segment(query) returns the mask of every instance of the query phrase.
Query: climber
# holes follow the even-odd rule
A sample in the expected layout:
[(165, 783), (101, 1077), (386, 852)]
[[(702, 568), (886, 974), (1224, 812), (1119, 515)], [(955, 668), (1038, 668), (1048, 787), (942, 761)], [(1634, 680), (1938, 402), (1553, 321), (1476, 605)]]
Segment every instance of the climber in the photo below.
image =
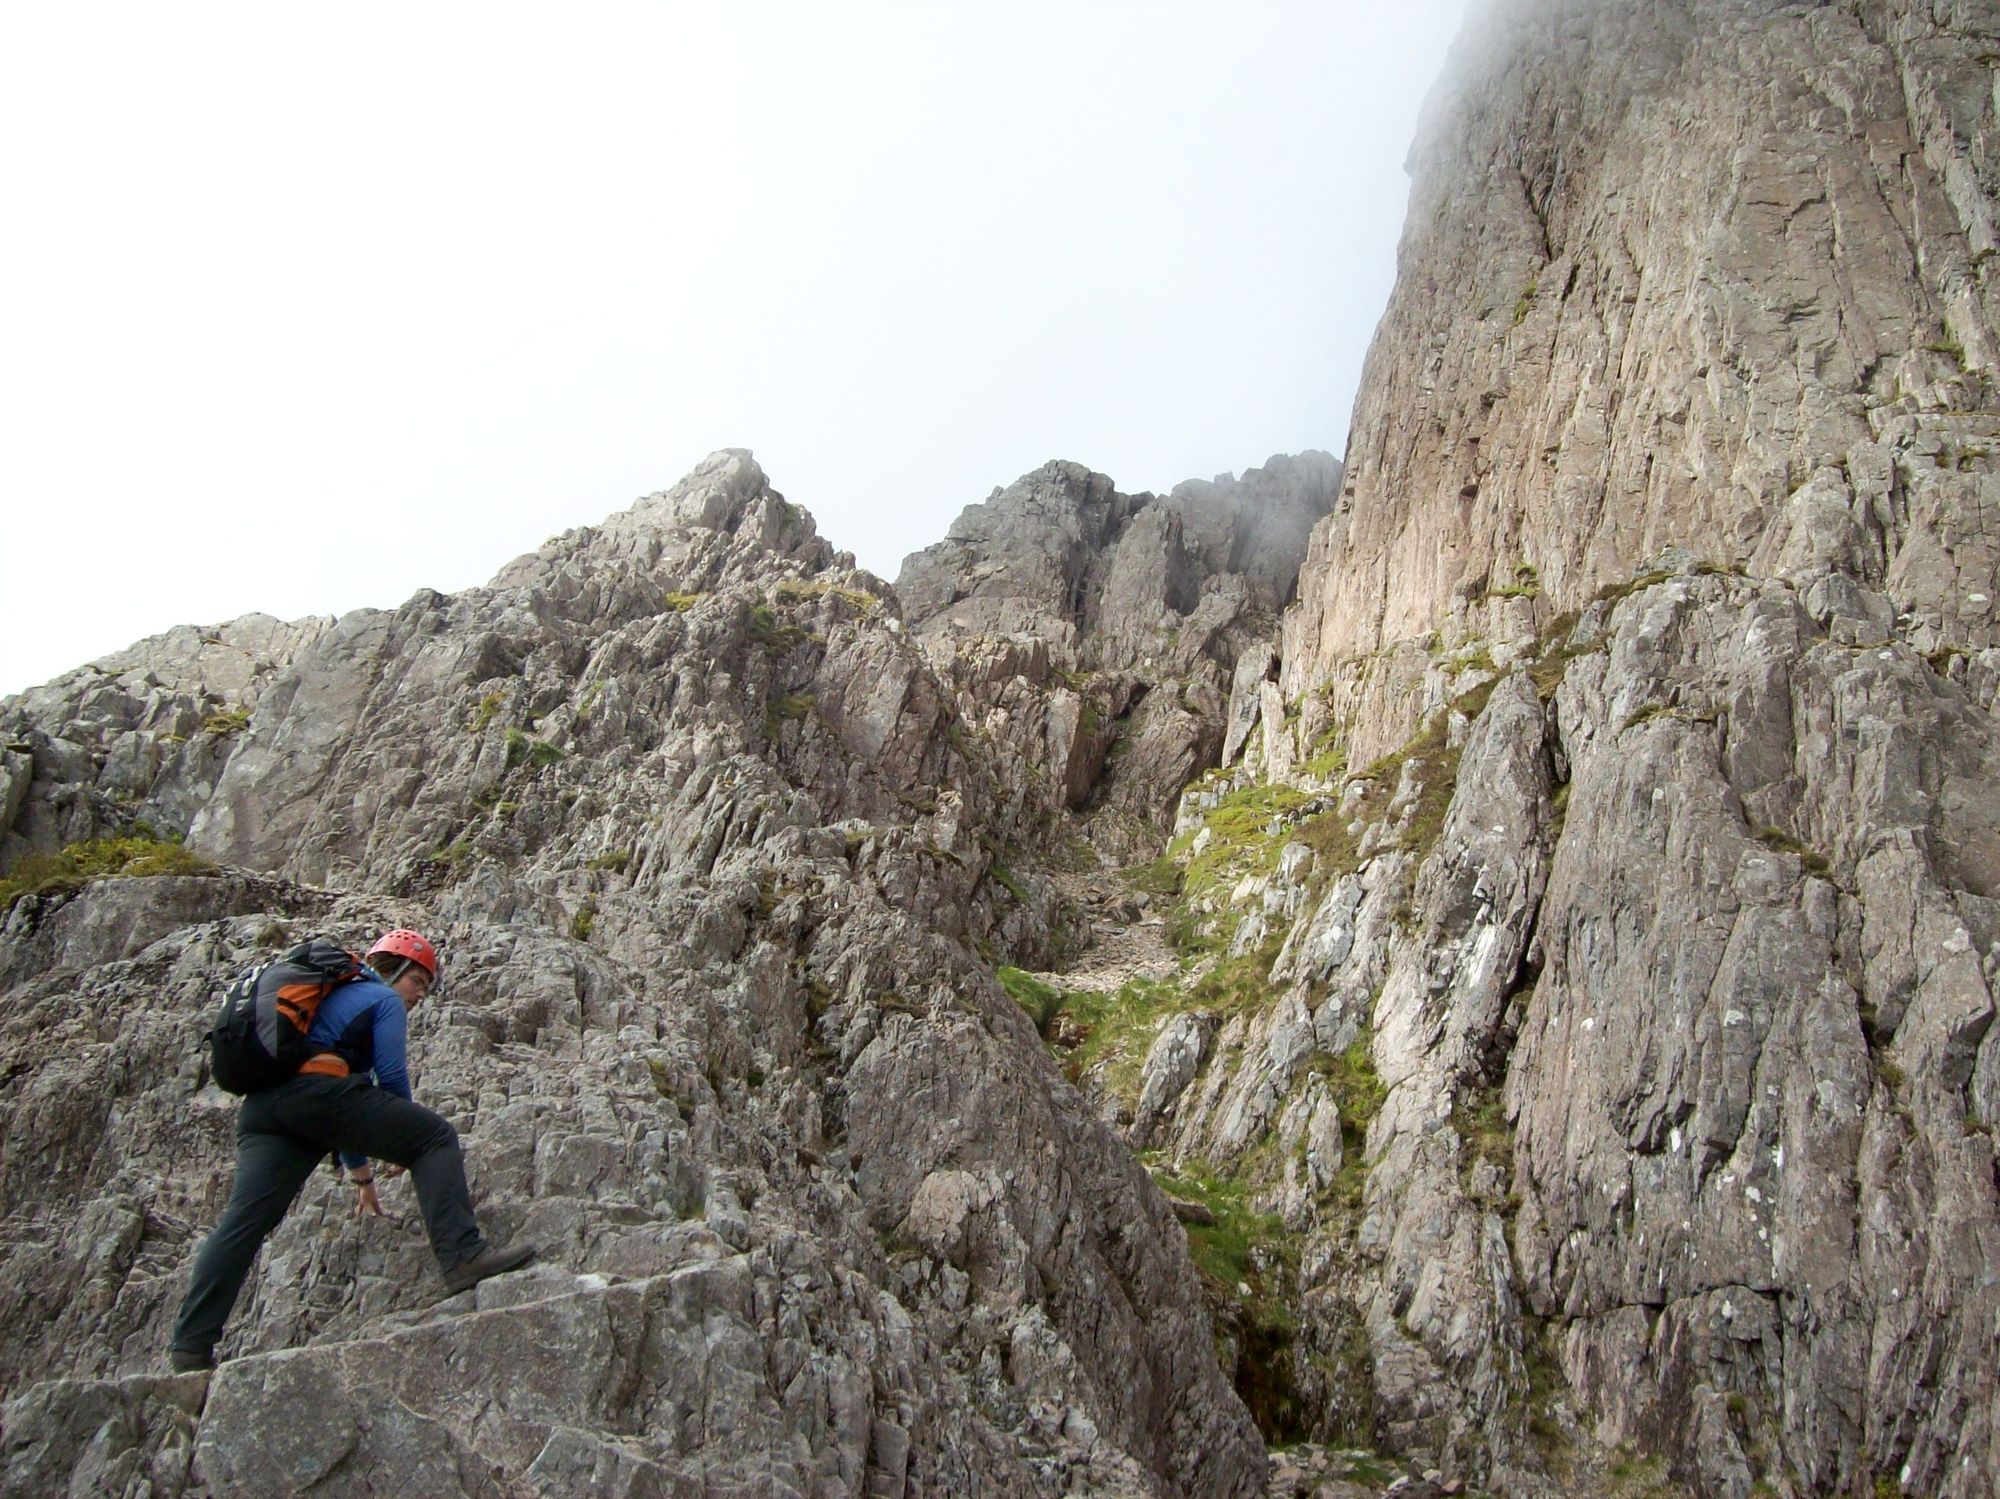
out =
[(263, 1239), (275, 1228), (318, 1163), (333, 1150), (357, 1190), (355, 1214), (381, 1216), (370, 1156), (409, 1169), (448, 1296), (528, 1264), (536, 1251), (531, 1244), (498, 1249), (486, 1243), (474, 1219), (457, 1132), (442, 1116), (413, 1102), (406, 1064), (407, 1012), (435, 989), (441, 965), (434, 945), (415, 931), (399, 929), (385, 933), (365, 955), (362, 974), (332, 990), (321, 1003), (306, 1036), (318, 1049), (294, 1077), (245, 1097), (237, 1122), (237, 1165), (228, 1206), (196, 1257), (190, 1284), (171, 1339), (169, 1364), (176, 1373), (213, 1368), (215, 1346)]

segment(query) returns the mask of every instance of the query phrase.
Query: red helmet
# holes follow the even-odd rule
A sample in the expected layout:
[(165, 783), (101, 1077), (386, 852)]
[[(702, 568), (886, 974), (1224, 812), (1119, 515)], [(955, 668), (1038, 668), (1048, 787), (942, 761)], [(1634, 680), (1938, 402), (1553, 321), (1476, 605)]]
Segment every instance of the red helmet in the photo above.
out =
[(440, 962), (435, 946), (421, 934), (412, 930), (398, 928), (383, 934), (365, 956), (369, 958), (385, 953), (407, 959), (424, 968), (435, 983), (440, 971)]

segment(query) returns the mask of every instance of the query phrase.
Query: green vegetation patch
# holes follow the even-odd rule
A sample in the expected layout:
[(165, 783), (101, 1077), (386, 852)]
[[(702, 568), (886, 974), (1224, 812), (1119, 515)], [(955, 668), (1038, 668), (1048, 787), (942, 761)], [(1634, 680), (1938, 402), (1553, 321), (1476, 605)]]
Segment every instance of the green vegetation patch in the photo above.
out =
[(816, 695), (809, 693), (793, 693), (783, 695), (769, 701), (766, 711), (767, 728), (774, 739), (783, 723), (803, 720), (813, 715), (817, 708)]
[(1067, 1071), (1075, 1080), (1095, 1072), (1104, 1088), (1130, 1106), (1136, 1104), (1141, 1088), (1143, 1065), (1163, 1021), (1192, 1007), (1178, 985), (1170, 981), (1134, 978), (1115, 991), (1066, 990), (1047, 1034), (1065, 1058)]
[(1524, 562), (1514, 567), (1511, 579), (1507, 583), (1489, 588), (1488, 597), (1533, 599), (1540, 596), (1542, 592), (1538, 571), (1533, 565)]
[(1613, 602), (1621, 600), (1635, 593), (1667, 581), (1673, 575), (1668, 569), (1653, 569), (1637, 575), (1627, 582), (1607, 584), (1596, 591), (1592, 598), (1592, 603)]
[[(1456, 790), (1462, 749), (1448, 743), (1454, 715), (1476, 721), (1501, 679), (1496, 677), (1457, 696), (1404, 744), (1356, 773), (1349, 770), (1338, 724), (1314, 738), (1315, 755), (1298, 770), (1327, 788), (1315, 794), (1282, 784), (1257, 784), (1227, 792), (1193, 829), (1177, 835), (1162, 858), (1124, 871), (1130, 887), (1178, 900), (1168, 913), (1169, 937), (1184, 954), (1213, 948), (1220, 939), (1214, 929), (1219, 900), (1243, 876), (1274, 872), (1288, 843), (1302, 843), (1316, 856), (1307, 899), (1318, 899), (1333, 882), (1361, 867), (1359, 832), (1381, 816), (1381, 802), (1355, 809), (1351, 798), (1378, 798), (1399, 788), (1405, 765), (1417, 762), (1415, 798), (1395, 847), (1422, 862), (1435, 847)], [(1553, 621), (1526, 670), (1543, 702), (1553, 698), (1571, 660), (1607, 649), (1604, 637), (1574, 644), (1578, 615), (1569, 612)], [(1489, 653), (1477, 649), (1460, 666), (1495, 670)], [(1669, 576), (1659, 572), (1607, 591), (1618, 595)], [(1227, 779), (1212, 771), (1189, 788), (1197, 792)], [(1529, 564), (1515, 569), (1518, 580), (1538, 583)], [(1198, 856), (1192, 851), (1203, 827), (1211, 837)]]
[[(1507, 1119), (1500, 1089), (1494, 1088), (1473, 1091), (1460, 1098), (1454, 1106), (1452, 1124), (1462, 1143), (1461, 1176), (1469, 1183), (1474, 1170), (1484, 1162), (1499, 1167), (1504, 1181), (1511, 1182), (1514, 1147), (1514, 1132)], [(1504, 1199), (1489, 1205), (1499, 1208), (1507, 1207)]]
[(1757, 840), (1768, 848), (1798, 857), (1805, 872), (1822, 877), (1829, 875), (1832, 867), (1827, 857), (1783, 830), (1773, 826), (1766, 826), (1756, 833)]
[(1368, 1130), (1386, 1102), (1388, 1091), (1372, 1061), (1372, 1033), (1366, 1029), (1341, 1053), (1318, 1052), (1308, 1064), (1313, 1072), (1325, 1080), (1339, 1114), (1342, 1139), (1342, 1166), (1328, 1192), (1334, 1206), (1347, 1213), (1357, 1213), (1362, 1206), (1368, 1171), (1364, 1155)]
[(707, 596), (699, 592), (671, 591), (664, 596), (663, 603), (667, 609), (680, 613), (686, 613)]
[(1017, 969), (998, 970), (1003, 988), (1034, 1017), (1038, 1028), (1074, 1082), (1093, 1075), (1101, 1086), (1130, 1106), (1138, 1100), (1144, 1061), (1165, 1019), (1180, 1013), (1207, 1013), (1222, 1017), (1262, 1011), (1279, 997), (1269, 978), (1275, 945), (1214, 964), (1191, 980), (1132, 978), (1115, 991), (1056, 988)]
[(777, 584), (774, 590), (775, 596), (781, 599), (794, 601), (832, 597), (840, 600), (861, 614), (871, 614), (880, 607), (881, 599), (865, 590), (842, 587), (822, 582), (803, 580), (785, 580)]
[(1341, 1115), (1344, 1150), (1351, 1145), (1357, 1152), (1364, 1143), (1367, 1130), (1387, 1100), (1388, 1092), (1372, 1061), (1372, 1033), (1365, 1029), (1344, 1051), (1316, 1053), (1309, 1064), (1313, 1072), (1324, 1079)]
[(787, 654), (807, 639), (807, 631), (781, 619), (774, 609), (764, 603), (750, 606), (747, 617), (749, 634), (769, 655), (780, 656)]
[[(1276, 869), (1283, 845), (1290, 840), (1287, 818), (1313, 799), (1306, 793), (1282, 784), (1260, 783), (1228, 793), (1205, 813), (1201, 826), (1174, 839), (1167, 856), (1183, 864), (1183, 892), (1194, 897), (1253, 873), (1266, 875)], [(1211, 836), (1199, 855), (1191, 852), (1203, 828)]]
[(1621, 726), (1621, 732), (1650, 722), (1657, 718), (1670, 715), (1673, 711), (1666, 703), (1651, 703), (1631, 713)]
[(1133, 890), (1159, 897), (1174, 897), (1181, 893), (1183, 881), (1181, 868), (1171, 857), (1163, 856), (1150, 862), (1128, 867), (1123, 872), (1124, 881)]
[(1313, 851), (1317, 861), (1312, 888), (1308, 893), (1309, 902), (1314, 903), (1335, 880), (1360, 868), (1359, 838), (1349, 829), (1350, 818), (1336, 808), (1314, 816), (1301, 823), (1297, 831), (1297, 838)]
[(1254, 1296), (1263, 1277), (1252, 1252), (1260, 1248), (1279, 1258), (1289, 1246), (1281, 1218), (1252, 1207), (1250, 1182), (1223, 1174), (1203, 1161), (1188, 1161), (1177, 1167), (1160, 1164), (1149, 1165), (1158, 1184), (1172, 1196), (1198, 1203), (1214, 1216), (1213, 1224), (1189, 1223), (1186, 1228), (1197, 1270), (1216, 1288), (1233, 1298), (1240, 1296), (1240, 1286), (1250, 1285)]
[(1567, 612), (1554, 619), (1541, 639), (1536, 660), (1527, 670), (1543, 703), (1552, 700), (1566, 674), (1570, 662), (1584, 655), (1608, 651), (1608, 637), (1601, 637), (1581, 646), (1575, 642), (1575, 631), (1579, 618), (1577, 612)]
[(1234, 1357), (1224, 1365), (1265, 1440), (1279, 1443), (1301, 1439), (1311, 1423), (1294, 1382), (1292, 1350), (1296, 1328), (1290, 1307), (1297, 1273), (1296, 1247), (1277, 1215), (1258, 1211), (1251, 1202), (1252, 1186), (1247, 1178), (1222, 1173), (1204, 1162), (1188, 1161), (1176, 1166), (1149, 1163), (1157, 1182), (1171, 1196), (1200, 1206), (1212, 1222), (1184, 1222), (1191, 1255), (1218, 1333), (1218, 1354), (1226, 1353), (1225, 1338), (1234, 1345)]
[(1061, 988), (1045, 983), (1023, 970), (1003, 965), (997, 969), (997, 977), (1004, 991), (1022, 1007), (1034, 1021), (1038, 1032), (1047, 1040), (1056, 1017), (1062, 1008), (1066, 993)]
[[(1171, 1164), (1158, 1153), (1141, 1157), (1176, 1207), (1217, 1336), (1217, 1357), (1268, 1442), (1285, 1443), (1306, 1438), (1319, 1415), (1299, 1383), (1304, 1367), (1293, 1312), (1298, 1280), (1297, 1244), (1279, 1216), (1256, 1206), (1258, 1191), (1278, 1179), (1283, 1167), (1274, 1142), (1268, 1141), (1225, 1166), (1195, 1159)], [(1136, 1097), (1141, 1062), (1165, 1016), (1185, 1011), (1219, 1011), (1266, 1002), (1274, 995), (1268, 981), (1269, 951), (1222, 963), (1190, 982), (1130, 982), (1114, 994), (1063, 991), (1017, 970), (1002, 974), (1008, 991), (1036, 1016), (1060, 1053), (1067, 1049), (1072, 1077), (1088, 1071), (1129, 1102)], [(1325, 1080), (1342, 1117), (1346, 1165), (1328, 1196), (1327, 1207), (1359, 1209), (1367, 1172), (1362, 1160), (1366, 1131), (1386, 1100), (1387, 1090), (1374, 1069), (1365, 1032), (1346, 1052), (1315, 1057), (1311, 1068)], [(1356, 1349), (1311, 1359), (1323, 1379), (1341, 1384), (1357, 1441), (1366, 1439), (1373, 1421), (1365, 1334)]]
[(1345, 747), (1329, 743), (1333, 736), (1330, 731), (1321, 735), (1312, 747), (1313, 753), (1297, 767), (1298, 774), (1323, 781), (1336, 781), (1345, 775), (1348, 767)]
[(61, 894), (76, 890), (94, 879), (118, 876), (203, 875), (214, 873), (215, 866), (181, 846), (177, 841), (161, 840), (146, 832), (123, 837), (94, 839), (70, 844), (57, 853), (33, 853), (21, 858), (10, 875), (0, 881), (0, 913), (11, 909), (17, 901), (29, 895)]
[(248, 726), (251, 717), (250, 710), (244, 706), (212, 713), (205, 718), (202, 725), (203, 732), (216, 737), (223, 737), (239, 733)]
[(1265, 1009), (1280, 996), (1270, 981), (1270, 969), (1277, 955), (1280, 939), (1273, 937), (1263, 948), (1218, 961), (1183, 987), (1186, 1001), (1182, 1009), (1214, 1013), (1226, 1017), (1238, 1014), (1253, 1014)]
[(504, 733), (506, 749), (505, 768), (511, 770), (525, 764), (538, 769), (558, 763), (565, 757), (564, 752), (558, 747), (510, 726)]
[(1684, 1499), (1688, 1491), (1671, 1482), (1666, 1461), (1658, 1456), (1638, 1453), (1628, 1444), (1621, 1444), (1613, 1453), (1605, 1471), (1611, 1499)]
[(1523, 1420), (1530, 1439), (1553, 1478), (1566, 1478), (1572, 1467), (1572, 1444), (1567, 1432), (1555, 1416), (1556, 1404), (1567, 1386), (1556, 1350), (1557, 1327), (1544, 1320), (1527, 1315), (1524, 1320), (1523, 1360), (1528, 1388), (1516, 1400), (1517, 1413)]
[(1439, 836), (1455, 790), (1462, 748), (1448, 745), (1449, 722), (1454, 712), (1474, 720), (1483, 712), (1496, 682), (1488, 682), (1458, 697), (1400, 749), (1375, 761), (1363, 775), (1391, 787), (1399, 782), (1405, 763), (1416, 762), (1421, 766), (1417, 799), (1397, 846), (1413, 855), (1419, 863), (1428, 856)]
[(494, 691), (483, 695), (472, 718), (468, 724), (468, 731), (476, 735), (485, 733), (504, 706), (506, 699), (502, 692)]

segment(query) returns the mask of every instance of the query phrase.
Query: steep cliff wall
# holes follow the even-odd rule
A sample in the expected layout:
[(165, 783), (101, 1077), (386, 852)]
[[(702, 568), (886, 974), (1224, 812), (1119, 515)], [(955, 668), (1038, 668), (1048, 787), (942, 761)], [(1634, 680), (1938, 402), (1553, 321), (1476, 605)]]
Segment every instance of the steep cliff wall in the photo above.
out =
[[(1995, 1287), (2000, 1043), (1990, 1035), (2000, 948), (2000, 755), (1993, 289), (2000, 12), (1990, 5), (1498, 2), (1474, 17), (1420, 139), (1398, 286), (1372, 351), (1336, 510), (1315, 532), (1274, 693), (1238, 767), (1189, 794), (1172, 847), (1188, 941), (1269, 978), (1260, 998), (1225, 1010), (1181, 996), (1111, 1113), (1184, 1170), (1226, 1170), (1288, 1227), (1291, 1374), (1324, 1431), (1365, 1418), (1388, 1444), (1476, 1468), (1499, 1487), (1589, 1481), (1594, 1443), (1656, 1453), (1700, 1493), (1992, 1493), (2000, 1459)], [(1360, 1393), (1327, 1371), (1360, 1329), (1373, 1372)]]
[[(1992, 97), (1993, 11), (1985, 4), (1497, 3), (1476, 7), (1412, 153), (1413, 191), (1397, 286), (1368, 358), (1337, 514), (1315, 534), (1298, 611), (1286, 622), (1285, 687), (1290, 697), (1367, 677), (1367, 657), (1428, 635), (1494, 634), (1513, 594), (1537, 591), (1549, 617), (1628, 577), (1664, 545), (1762, 573), (1835, 568), (1891, 598), (1918, 648), (1988, 646), (1996, 622), (1995, 553), (1980, 510), (1995, 498), (1993, 405), (2000, 158)], [(1417, 704), (1362, 687), (1367, 753), (1392, 745), (1414, 726)]]

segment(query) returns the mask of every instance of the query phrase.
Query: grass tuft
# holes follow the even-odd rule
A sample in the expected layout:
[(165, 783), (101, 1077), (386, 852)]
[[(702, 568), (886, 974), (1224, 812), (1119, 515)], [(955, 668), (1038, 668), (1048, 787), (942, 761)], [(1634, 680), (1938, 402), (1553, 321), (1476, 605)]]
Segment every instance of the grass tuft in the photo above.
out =
[(98, 878), (212, 874), (216, 867), (173, 841), (155, 838), (148, 832), (121, 837), (94, 839), (70, 844), (57, 853), (34, 853), (21, 858), (10, 875), (0, 881), (0, 913), (11, 909), (16, 902), (30, 895), (48, 895), (71, 892)]
[(238, 733), (248, 726), (251, 716), (249, 708), (239, 707), (216, 712), (207, 716), (202, 723), (202, 731), (214, 737), (224, 737)]
[(1182, 889), (1187, 896), (1198, 896), (1240, 879), (1247, 874), (1267, 874), (1275, 870), (1290, 826), (1300, 810), (1313, 800), (1308, 794), (1281, 784), (1261, 783), (1225, 794), (1205, 815), (1202, 824), (1210, 836), (1199, 855), (1191, 851), (1202, 830), (1197, 828), (1181, 835), (1169, 847), (1167, 858), (1182, 865)]
[(505, 704), (505, 694), (495, 691), (483, 695), (473, 716), (468, 725), (468, 731), (476, 735), (484, 733), (490, 726)]
[(1276, 1215), (1260, 1211), (1252, 1202), (1252, 1183), (1244, 1176), (1225, 1173), (1199, 1160), (1188, 1160), (1175, 1165), (1151, 1164), (1157, 1182), (1173, 1197), (1200, 1205), (1208, 1221), (1184, 1222), (1190, 1252), (1218, 1333), (1218, 1350), (1238, 1392), (1267, 1442), (1299, 1441), (1309, 1428), (1310, 1416), (1296, 1388), (1292, 1370), (1295, 1323), (1291, 1305), (1297, 1274), (1296, 1248)]
[(748, 631), (753, 639), (771, 656), (784, 656), (807, 639), (806, 631), (781, 619), (768, 604), (756, 604), (748, 609)]
[(1008, 965), (997, 968), (997, 977), (1004, 991), (1030, 1015), (1043, 1039), (1049, 1039), (1053, 1025), (1064, 1004), (1065, 994), (1061, 988), (1042, 982), (1023, 970)]
[(1620, 732), (1642, 725), (1664, 716), (1672, 716), (1673, 709), (1665, 703), (1650, 703), (1631, 713), (1621, 726)]
[(821, 582), (794, 579), (779, 581), (774, 590), (775, 596), (783, 600), (794, 601), (832, 597), (840, 600), (861, 614), (872, 614), (880, 607), (881, 599), (864, 590), (841, 587)]
[(1828, 858), (1797, 838), (1774, 826), (1766, 826), (1756, 833), (1757, 840), (1768, 848), (1797, 857), (1805, 872), (1821, 877), (1829, 876), (1832, 866)]
[(813, 715), (817, 708), (816, 695), (809, 693), (794, 693), (783, 695), (769, 701), (766, 708), (766, 730), (768, 738), (778, 739), (785, 723), (804, 720)]
[(506, 748), (505, 768), (510, 771), (526, 763), (537, 770), (554, 764), (564, 759), (564, 751), (558, 747), (510, 726), (503, 735)]

